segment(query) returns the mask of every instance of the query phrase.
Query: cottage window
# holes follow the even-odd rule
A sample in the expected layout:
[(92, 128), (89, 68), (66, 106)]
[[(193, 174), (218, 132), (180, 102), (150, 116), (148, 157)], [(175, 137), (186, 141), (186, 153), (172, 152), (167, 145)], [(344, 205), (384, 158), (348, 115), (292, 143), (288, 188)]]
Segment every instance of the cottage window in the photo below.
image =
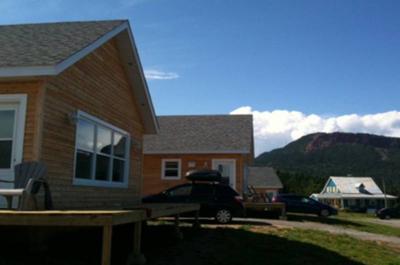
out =
[(128, 181), (129, 157), (129, 134), (114, 126), (83, 112), (79, 112), (77, 123), (76, 146), (75, 176), (74, 183), (80, 185), (122, 187), (126, 187)]
[(0, 125), (1, 123), (0, 132), (0, 169), (10, 169), (12, 165), (12, 151), (14, 131), (15, 110), (0, 110)]
[(163, 159), (162, 162), (162, 174), (161, 172), (162, 179), (180, 179), (181, 175), (180, 173), (181, 169), (181, 160), (179, 159)]

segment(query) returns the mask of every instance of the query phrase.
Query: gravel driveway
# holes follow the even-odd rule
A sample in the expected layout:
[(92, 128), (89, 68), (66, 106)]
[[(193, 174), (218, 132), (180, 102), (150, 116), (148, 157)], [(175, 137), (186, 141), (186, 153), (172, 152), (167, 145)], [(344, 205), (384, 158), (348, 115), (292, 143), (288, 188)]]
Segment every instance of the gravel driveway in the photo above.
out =
[(400, 228), (400, 219), (396, 219), (384, 220), (376, 218), (366, 218), (362, 220), (372, 223), (379, 224), (390, 226), (397, 228)]
[[(257, 223), (262, 224), (268, 224), (276, 227), (287, 228), (311, 229), (323, 231), (335, 234), (347, 235), (358, 239), (385, 243), (393, 245), (397, 248), (400, 248), (400, 237), (382, 235), (366, 232), (356, 230), (327, 224), (323, 224), (314, 222), (302, 221), (304, 222), (291, 221), (279, 220), (247, 218), (245, 219), (238, 218), (234, 220), (242, 222), (251, 222), (256, 225)], [(387, 220), (376, 220), (378, 221), (382, 221), (386, 223)]]

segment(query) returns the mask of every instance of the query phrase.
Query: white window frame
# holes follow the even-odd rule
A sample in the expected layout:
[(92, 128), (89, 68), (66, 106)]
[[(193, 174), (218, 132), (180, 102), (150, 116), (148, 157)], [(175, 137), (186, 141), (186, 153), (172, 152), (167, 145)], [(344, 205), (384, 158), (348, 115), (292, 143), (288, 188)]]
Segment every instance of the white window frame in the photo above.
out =
[(9, 169), (0, 170), (0, 178), (11, 181), (14, 180), (14, 166), (17, 164), (22, 162), (23, 156), (24, 139), (25, 131), (25, 126), (27, 105), (27, 101), (28, 97), (27, 94), (4, 94), (0, 96), (0, 104), (14, 104), (18, 107), (15, 108), (15, 118), (17, 122), (14, 125), (13, 145), (11, 163), (11, 168)]
[[(161, 179), (166, 180), (177, 180), (181, 179), (181, 159), (162, 159), (161, 163), (162, 163), (161, 175)], [(165, 164), (168, 162), (178, 162), (178, 176), (171, 177), (169, 176), (165, 176)]]
[[(73, 185), (82, 186), (106, 187), (117, 188), (126, 188), (128, 187), (130, 167), (130, 134), (127, 132), (113, 125), (102, 120), (83, 111), (78, 110), (76, 116), (75, 149), (73, 175)], [(94, 146), (92, 152), (94, 156), (94, 161), (92, 164), (92, 174), (91, 179), (84, 179), (76, 178), (76, 163), (78, 147), (78, 126), (79, 120), (84, 120), (89, 122), (95, 125), (95, 133), (94, 140), (96, 143), (97, 136), (97, 127), (100, 126), (123, 135), (127, 138), (126, 145), (126, 149), (125, 166), (124, 171), (123, 182), (112, 181), (112, 175), (109, 180), (99, 180), (95, 179), (96, 159), (98, 153), (96, 149), (96, 144)], [(113, 155), (110, 155), (109, 158), (113, 161)]]

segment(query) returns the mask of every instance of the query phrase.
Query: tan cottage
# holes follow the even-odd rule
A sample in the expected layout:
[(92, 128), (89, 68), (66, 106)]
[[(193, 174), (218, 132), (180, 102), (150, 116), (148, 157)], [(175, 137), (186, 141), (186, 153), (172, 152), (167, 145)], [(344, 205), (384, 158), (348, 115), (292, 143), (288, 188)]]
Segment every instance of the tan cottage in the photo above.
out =
[(179, 184), (186, 182), (185, 173), (190, 170), (197, 169), (215, 169), (220, 171), (224, 177), (229, 178), (229, 184), (240, 193), (246, 190), (245, 178), (247, 167), (253, 164), (254, 155), (253, 142), (253, 124), (251, 115), (199, 115), (195, 116), (161, 116), (157, 118), (160, 128), (159, 135), (146, 135), (144, 139), (144, 162), (143, 195), (156, 193)]
[[(145, 133), (156, 133), (158, 128), (151, 100), (128, 21), (109, 21), (60, 23), (0, 26), (0, 179), (13, 180), (13, 165), (26, 160), (40, 160), (48, 165), (48, 177), (55, 207), (59, 209), (72, 208), (107, 208), (127, 206), (139, 201), (142, 181), (142, 140)], [(2, 184), (0, 188), (12, 187), (8, 184)]]

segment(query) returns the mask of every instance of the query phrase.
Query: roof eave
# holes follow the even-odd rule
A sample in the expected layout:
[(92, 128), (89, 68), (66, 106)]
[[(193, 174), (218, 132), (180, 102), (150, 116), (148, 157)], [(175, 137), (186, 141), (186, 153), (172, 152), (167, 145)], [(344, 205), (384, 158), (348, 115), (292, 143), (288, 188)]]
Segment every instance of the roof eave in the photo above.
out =
[(200, 151), (196, 150), (189, 150), (185, 151), (177, 150), (172, 150), (160, 151), (154, 150), (156, 151), (143, 151), (144, 154), (250, 154), (251, 152), (247, 150), (224, 150), (226, 151), (204, 150)]

